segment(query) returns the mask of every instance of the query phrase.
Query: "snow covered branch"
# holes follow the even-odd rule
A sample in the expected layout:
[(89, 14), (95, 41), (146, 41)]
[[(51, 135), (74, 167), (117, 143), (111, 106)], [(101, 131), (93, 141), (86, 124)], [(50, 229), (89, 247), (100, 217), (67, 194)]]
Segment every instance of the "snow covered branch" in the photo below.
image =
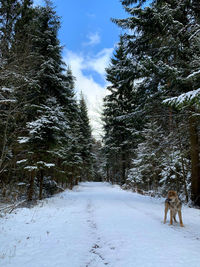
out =
[(184, 93), (179, 96), (175, 97), (169, 98), (163, 101), (163, 103), (168, 105), (170, 106), (174, 106), (178, 107), (182, 106), (186, 104), (190, 104), (196, 101), (199, 101), (200, 97), (200, 87), (199, 89), (187, 92), (188, 93)]

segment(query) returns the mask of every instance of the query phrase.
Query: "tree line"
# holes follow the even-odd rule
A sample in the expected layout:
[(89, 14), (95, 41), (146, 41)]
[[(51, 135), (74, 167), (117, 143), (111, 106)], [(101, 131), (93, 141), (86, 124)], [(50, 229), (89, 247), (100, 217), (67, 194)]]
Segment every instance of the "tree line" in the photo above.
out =
[(196, 0), (154, 0), (150, 2), (143, 0), (122, 0), (122, 4), (128, 15), (126, 19), (112, 19), (123, 31), (110, 63), (106, 70), (108, 83), (108, 93), (104, 100), (103, 120), (104, 124), (104, 142), (105, 168), (107, 180), (113, 183), (117, 183), (136, 190), (150, 191), (163, 196), (170, 189), (177, 190), (182, 199), (189, 201), (196, 205), (200, 206), (200, 170), (199, 147), (199, 110), (200, 104), (199, 100), (200, 86), (200, 2)]
[(0, 0), (0, 186), (0, 197), (35, 199), (58, 192), (59, 188), (71, 188), (83, 180), (102, 180), (102, 177), (112, 183), (116, 183), (141, 192), (147, 191), (153, 194), (164, 195), (170, 189), (175, 189), (183, 199), (200, 206), (200, 170), (199, 145), (200, 44), (200, 4), (198, 0), (154, 0), (150, 2), (145, 0), (121, 0), (122, 4), (128, 15), (125, 19), (111, 19), (123, 30), (110, 63), (106, 70), (106, 76), (108, 83), (108, 93), (105, 98), (102, 118), (104, 126), (103, 146), (92, 137), (86, 103), (83, 93), (77, 101), (74, 87), (75, 79), (69, 67), (62, 59), (62, 49), (58, 37), (60, 21), (50, 1), (46, 0), (44, 6), (33, 6), (32, 0)]
[(45, 6), (34, 6), (32, 0), (0, 0), (0, 7), (0, 186), (0, 196), (10, 198), (25, 197), (28, 201), (52, 194), (58, 191), (59, 186), (71, 188), (82, 180), (89, 180), (93, 177), (95, 160), (93, 150), (96, 144), (92, 137), (86, 103), (83, 95), (77, 101), (74, 86), (75, 79), (70, 69), (62, 60), (62, 49), (58, 37), (58, 32), (60, 25), (60, 19), (57, 15), (50, 1), (45, 1)]

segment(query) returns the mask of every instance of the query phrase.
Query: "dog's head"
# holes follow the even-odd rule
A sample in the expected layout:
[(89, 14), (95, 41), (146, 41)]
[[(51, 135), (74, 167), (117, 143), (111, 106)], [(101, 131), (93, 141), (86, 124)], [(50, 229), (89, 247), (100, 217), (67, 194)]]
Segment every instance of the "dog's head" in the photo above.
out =
[(177, 197), (177, 192), (173, 190), (170, 190), (168, 193), (168, 199), (172, 200), (177, 198), (178, 196)]

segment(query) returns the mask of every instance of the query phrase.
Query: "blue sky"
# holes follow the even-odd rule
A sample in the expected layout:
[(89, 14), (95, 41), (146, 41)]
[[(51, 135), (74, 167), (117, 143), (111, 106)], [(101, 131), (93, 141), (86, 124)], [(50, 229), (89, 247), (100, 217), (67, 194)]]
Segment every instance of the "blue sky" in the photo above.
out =
[[(125, 13), (119, 0), (70, 0), (66, 1), (60, 0), (54, 0), (54, 2), (58, 15), (61, 16), (61, 27), (59, 35), (61, 42), (65, 47), (64, 52), (64, 57), (66, 51), (70, 51), (77, 55), (82, 56), (84, 61), (98, 60), (98, 62), (107, 64), (108, 58), (111, 54), (111, 51), (118, 40), (118, 37), (121, 30), (113, 23), (111, 21), (111, 17), (124, 17)], [(105, 86), (105, 80), (102, 71), (100, 73), (91, 66), (83, 68), (83, 75), (87, 77), (93, 78), (93, 80), (102, 86)], [(101, 65), (103, 69), (105, 66)]]
[[(110, 21), (111, 17), (124, 17), (125, 13), (119, 0), (70, 0), (66, 1), (62, 0), (54, 0), (55, 5), (57, 6), (56, 10), (61, 17), (62, 25), (60, 32), (60, 38), (62, 42), (66, 45), (68, 49), (78, 52), (81, 50), (85, 52), (93, 54), (98, 52), (104, 48), (113, 47), (114, 43), (118, 40), (118, 36), (120, 29), (114, 24)], [(93, 39), (94, 43), (91, 43)]]
[[(76, 78), (76, 84), (75, 84), (77, 95), (82, 91), (86, 98), (88, 106), (92, 127), (96, 136), (100, 130), (99, 118), (102, 107), (102, 100), (106, 93), (105, 67), (108, 66), (111, 57), (115, 46), (119, 40), (119, 35), (122, 31), (115, 24), (111, 22), (111, 18), (124, 18), (126, 15), (119, 0), (53, 0), (57, 13), (61, 18), (61, 28), (59, 32), (59, 38), (61, 43), (64, 47), (63, 54), (64, 61), (71, 67), (73, 74)], [(34, 0), (35, 4), (41, 4), (43, 0)]]

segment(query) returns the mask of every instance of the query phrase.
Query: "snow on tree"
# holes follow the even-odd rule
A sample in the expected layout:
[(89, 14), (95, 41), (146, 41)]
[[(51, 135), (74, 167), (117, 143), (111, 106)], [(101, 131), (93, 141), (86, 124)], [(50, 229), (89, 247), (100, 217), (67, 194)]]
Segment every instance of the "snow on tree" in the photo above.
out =
[[(0, 37), (1, 45), (6, 44), (4, 51), (1, 49), (0, 76), (1, 85), (0, 90), (1, 128), (0, 132), (2, 148), (0, 156), (0, 168), (2, 182), (14, 184), (24, 182), (28, 186), (27, 199), (40, 198), (47, 194), (43, 189), (56, 192), (56, 182), (71, 188), (80, 181), (81, 168), (83, 161), (81, 154), (81, 141), (81, 122), (79, 109), (74, 90), (74, 78), (70, 69), (62, 60), (62, 48), (58, 39), (58, 32), (60, 25), (60, 19), (56, 14), (52, 5), (51, 1), (46, 1), (46, 5), (34, 7), (33, 2), (29, 0), (19, 1), (3, 1), (0, 11), (1, 34)], [(6, 24), (5, 17), (9, 19)]]
[(93, 159), (92, 148), (92, 132), (88, 115), (88, 111), (85, 99), (84, 98), (83, 93), (81, 93), (79, 104), (80, 120), (80, 126), (79, 124), (80, 132), (80, 141), (79, 139), (80, 147), (80, 155), (82, 159), (82, 167), (81, 176), (83, 180), (89, 180), (93, 179), (93, 167), (92, 169), (94, 158)]
[(123, 42), (121, 40), (111, 61), (110, 66), (106, 69), (107, 75), (107, 80), (112, 84), (107, 87), (109, 93), (104, 100), (104, 107), (103, 116), (105, 136), (104, 137), (104, 149), (107, 161), (106, 168), (108, 180), (121, 184), (125, 183), (127, 172), (130, 166), (130, 161), (132, 156), (132, 152), (138, 137), (136, 133), (139, 127), (139, 120), (128, 115), (134, 111), (136, 105), (137, 99), (132, 81), (133, 77), (130, 73), (131, 72), (129, 68), (132, 64), (125, 54), (125, 50)]
[[(126, 31), (122, 37), (125, 49), (125, 54), (134, 67), (132, 69), (132, 82), (137, 78), (139, 82), (137, 86), (138, 103), (134, 111), (128, 115), (134, 117), (139, 113), (143, 115), (147, 121), (151, 122), (152, 119), (156, 119), (163, 128), (166, 136), (171, 132), (175, 132), (176, 124), (183, 125), (185, 129), (189, 128), (190, 143), (191, 149), (191, 162), (192, 170), (191, 177), (192, 181), (200, 181), (199, 176), (198, 139), (197, 117), (193, 116), (198, 113), (196, 109), (198, 107), (199, 71), (199, 57), (200, 53), (199, 38), (199, 1), (159, 1), (152, 1), (151, 5), (147, 7), (142, 6), (142, 1), (122, 1), (125, 9), (131, 16), (124, 19), (114, 19), (113, 21)], [(163, 103), (163, 99), (168, 99), (175, 102), (177, 101), (196, 102), (193, 106), (184, 105), (184, 109), (180, 111), (176, 109), (168, 108)], [(192, 192), (191, 196), (194, 203), (198, 205), (200, 188), (199, 183), (192, 182)], [(178, 138), (175, 134), (176, 142), (178, 144)], [(120, 73), (126, 68), (122, 67)], [(185, 121), (183, 110), (187, 119)], [(136, 5), (129, 6), (135, 3)], [(196, 188), (193, 187), (196, 183)], [(186, 123), (190, 126), (187, 127)]]

